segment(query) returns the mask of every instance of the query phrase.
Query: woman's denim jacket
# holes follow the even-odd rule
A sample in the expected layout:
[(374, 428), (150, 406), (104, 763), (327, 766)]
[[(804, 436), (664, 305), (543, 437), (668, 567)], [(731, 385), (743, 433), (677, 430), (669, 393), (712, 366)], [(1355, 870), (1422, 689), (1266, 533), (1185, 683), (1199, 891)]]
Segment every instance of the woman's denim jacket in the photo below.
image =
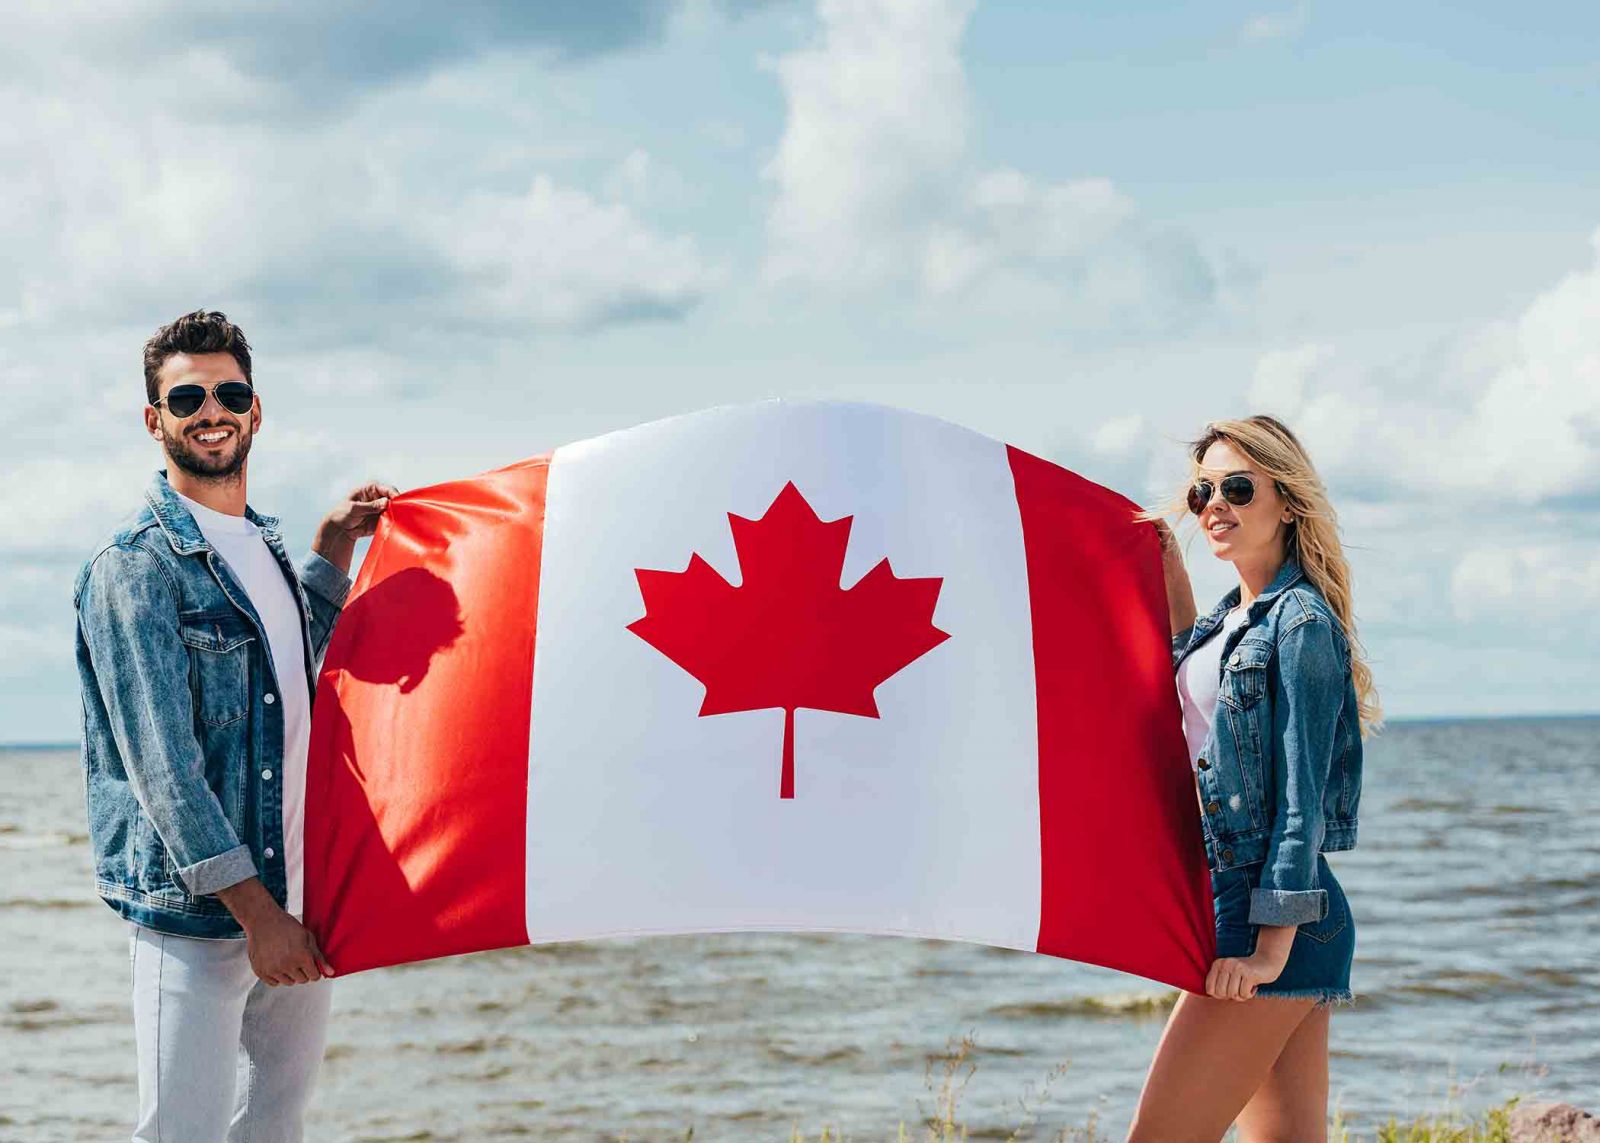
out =
[[(1225, 636), (1218, 705), (1197, 769), (1208, 855), (1214, 871), (1261, 864), (1260, 881), (1252, 893), (1249, 923), (1284, 927), (1322, 920), (1328, 912), (1327, 893), (1318, 886), (1318, 854), (1355, 847), (1362, 776), (1362, 747), (1348, 641), (1335, 613), (1292, 556), (1249, 608), (1246, 622)], [(1241, 599), (1237, 586), (1210, 613), (1173, 639), (1174, 669), (1211, 634)]]
[[(83, 761), (97, 892), (121, 915), (152, 929), (191, 937), (230, 938), (242, 932), (215, 892), (257, 875), (281, 906), (286, 896), (282, 810), (283, 718), (274, 668), (261, 621), (239, 582), (211, 547), (161, 471), (146, 488), (146, 505), (84, 565), (76, 581), (77, 653), (83, 712)], [(301, 610), (308, 688), (351, 584), (346, 575), (313, 551), (296, 570), (285, 554), (277, 520), (247, 510), (283, 570)]]

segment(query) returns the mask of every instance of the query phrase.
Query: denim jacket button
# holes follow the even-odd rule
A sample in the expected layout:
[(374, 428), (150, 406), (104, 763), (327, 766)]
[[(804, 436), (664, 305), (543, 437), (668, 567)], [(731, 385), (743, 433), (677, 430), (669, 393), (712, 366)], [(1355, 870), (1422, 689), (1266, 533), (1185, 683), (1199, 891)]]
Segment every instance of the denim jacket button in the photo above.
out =
[(1222, 851), (1222, 858), (1224, 862), (1232, 862), (1234, 854), (1230, 847)]
[(1210, 764), (1208, 760), (1202, 757), (1198, 759), (1196, 765), (1198, 770), (1203, 771), (1210, 769)]
[(1207, 803), (1206, 808), (1207, 812), (1214, 814), (1219, 812), (1221, 807), (1217, 801), (1214, 800)]
[(273, 776), (273, 771), (270, 769), (264, 769), (261, 774), (263, 780), (271, 780)]
[(275, 850), (271, 847), (266, 847), (263, 852), (264, 856), (269, 859), (275, 856)]
[(263, 700), (265, 704), (272, 705), (275, 701), (275, 695), (269, 692), (264, 695)]

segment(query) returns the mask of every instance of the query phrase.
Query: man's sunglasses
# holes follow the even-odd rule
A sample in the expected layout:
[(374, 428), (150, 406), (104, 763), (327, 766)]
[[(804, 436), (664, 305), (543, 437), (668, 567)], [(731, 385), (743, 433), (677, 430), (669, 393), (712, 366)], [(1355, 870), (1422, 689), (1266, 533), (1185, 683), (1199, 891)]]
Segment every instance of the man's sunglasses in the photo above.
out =
[[(1251, 503), (1255, 495), (1256, 485), (1253, 477), (1246, 474), (1230, 474), (1220, 480), (1220, 489), (1224, 500), (1233, 507), (1244, 507)], [(1211, 500), (1218, 485), (1203, 477), (1191, 486), (1187, 495), (1187, 504), (1190, 511), (1196, 515), (1201, 515)]]
[(164, 404), (175, 417), (185, 419), (194, 415), (204, 406), (208, 394), (213, 394), (220, 405), (230, 412), (241, 415), (249, 412), (253, 406), (254, 390), (250, 384), (240, 381), (225, 381), (209, 389), (197, 384), (184, 384), (173, 387), (165, 397), (151, 403), (157, 408)]

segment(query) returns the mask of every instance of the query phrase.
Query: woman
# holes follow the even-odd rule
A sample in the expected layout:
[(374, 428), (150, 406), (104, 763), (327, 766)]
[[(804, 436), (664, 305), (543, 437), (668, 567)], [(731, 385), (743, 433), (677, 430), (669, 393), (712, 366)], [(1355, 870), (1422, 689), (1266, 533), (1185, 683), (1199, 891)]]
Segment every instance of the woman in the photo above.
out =
[(1326, 1139), (1329, 1007), (1347, 1000), (1356, 928), (1342, 890), (1322, 854), (1355, 846), (1364, 735), (1381, 721), (1372, 682), (1355, 636), (1348, 569), (1327, 495), (1303, 447), (1285, 426), (1269, 416), (1214, 422), (1191, 447), (1192, 475), (1183, 503), (1196, 516), (1215, 557), (1233, 563), (1240, 583), (1198, 622), (1192, 589), (1176, 541), (1161, 519), (1168, 509), (1146, 513), (1163, 534), (1175, 667), (1210, 863), (1218, 948), (1203, 995), (1184, 993), (1171, 1015), (1152, 1064), (1129, 1139), (1140, 1141), (1216, 1141), (1237, 1121), (1241, 1142)]

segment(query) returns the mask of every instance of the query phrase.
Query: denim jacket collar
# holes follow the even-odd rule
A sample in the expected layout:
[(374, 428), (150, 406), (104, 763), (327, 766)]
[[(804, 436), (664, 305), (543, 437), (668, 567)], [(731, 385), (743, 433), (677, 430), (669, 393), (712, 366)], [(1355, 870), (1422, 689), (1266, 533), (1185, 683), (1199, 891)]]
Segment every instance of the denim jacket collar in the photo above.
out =
[[(1252, 624), (1270, 609), (1277, 598), (1304, 578), (1304, 573), (1296, 557), (1291, 553), (1265, 590), (1251, 603), (1247, 613), (1246, 626)], [(1235, 608), (1241, 599), (1242, 589), (1238, 584), (1226, 593), (1210, 613), (1195, 623), (1193, 642), (1199, 642), (1222, 621), (1226, 614)]]
[[(165, 468), (154, 474), (145, 491), (145, 498), (155, 518), (176, 554), (185, 555), (212, 550), (190, 512), (170, 485)], [(279, 541), (279, 518), (257, 513), (246, 505), (245, 517), (271, 539)]]

